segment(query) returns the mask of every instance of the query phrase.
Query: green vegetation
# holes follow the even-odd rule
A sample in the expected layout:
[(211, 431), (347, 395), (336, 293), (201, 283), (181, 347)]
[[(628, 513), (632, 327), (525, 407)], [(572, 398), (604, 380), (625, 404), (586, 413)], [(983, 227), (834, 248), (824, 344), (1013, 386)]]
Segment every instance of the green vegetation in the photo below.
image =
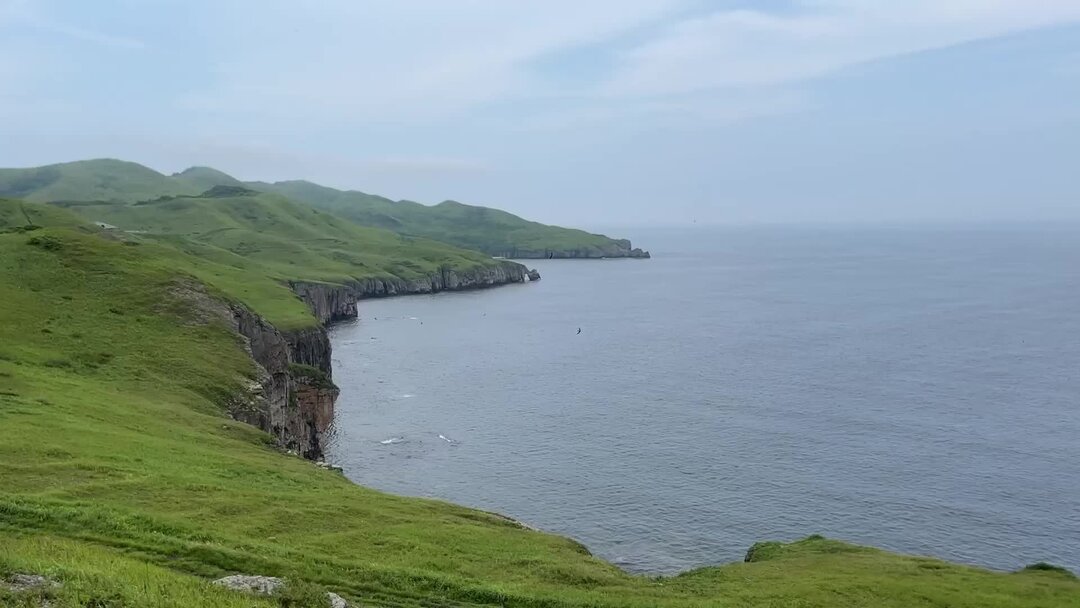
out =
[(423, 282), (446, 267), (465, 272), (501, 263), (487, 256), (430, 240), (406, 237), (387, 231), (363, 227), (277, 195), (259, 193), (232, 186), (218, 186), (201, 196), (169, 196), (131, 204), (120, 202), (61, 202), (48, 206), (7, 201), (0, 205), (0, 227), (6, 222), (17, 229), (26, 224), (26, 212), (36, 224), (71, 225), (94, 222), (115, 227), (106, 232), (119, 239), (163, 246), (174, 252), (169, 262), (244, 303), (285, 330), (314, 323), (310, 314), (283, 285), (288, 281), (305, 280), (335, 283), (378, 278)]
[(289, 364), (290, 371), (293, 378), (304, 378), (308, 380), (306, 383), (314, 387), (332, 389), (337, 388), (328, 375), (318, 368), (309, 365), (294, 363)]
[(171, 176), (173, 180), (190, 185), (193, 191), (188, 193), (200, 193), (210, 189), (215, 186), (245, 186), (242, 182), (222, 172), (212, 168), (206, 167), (192, 167)]
[(200, 196), (165, 197), (133, 204), (113, 203), (79, 203), (67, 207), (88, 220), (108, 223), (124, 231), (150, 235), (171, 235), (238, 255), (258, 263), (279, 278), (335, 281), (381, 277), (395, 277), (407, 280), (423, 279), (445, 267), (464, 269), (496, 264), (490, 257), (430, 240), (405, 237), (387, 231), (363, 227), (280, 196), (227, 187), (217, 187)]
[(288, 197), (326, 210), (363, 225), (379, 227), (405, 234), (424, 237), (487, 253), (495, 256), (525, 258), (544, 258), (551, 254), (561, 257), (595, 258), (604, 257), (623, 257), (634, 254), (629, 242), (577, 230), (531, 222), (501, 210), (446, 201), (432, 207), (409, 201), (395, 201), (382, 197), (354, 191), (342, 191), (303, 181), (287, 181), (270, 184), (256, 182), (252, 187), (282, 194)]
[(97, 159), (22, 169), (0, 169), (0, 196), (43, 202), (70, 200), (75, 201), (95, 200), (132, 202), (165, 195), (194, 194), (201, 192), (198, 187), (182, 180), (170, 178), (136, 163), (110, 159)]
[(1026, 566), (1022, 571), (1037, 572), (1048, 572), (1074, 580), (1078, 578), (1075, 574), (1063, 567), (1043, 562), (1039, 562)]
[(564, 257), (583, 258), (616, 257), (645, 257), (647, 253), (632, 249), (629, 242), (576, 230), (532, 222), (500, 210), (448, 201), (432, 206), (409, 201), (398, 201), (354, 191), (342, 191), (304, 181), (258, 182), (244, 183), (224, 173), (208, 167), (193, 167), (169, 177), (135, 163), (106, 159), (99, 159), (24, 169), (0, 169), (0, 195), (42, 202), (66, 201), (71, 202), (99, 201), (113, 203), (134, 203), (166, 196), (198, 195), (215, 186), (247, 187), (284, 196), (298, 202), (328, 211), (359, 225), (384, 229), (408, 236), (430, 239), (495, 256), (526, 258)]
[[(45, 593), (56, 608), (304, 606), (326, 588), (368, 606), (671, 607), (711, 606), (1080, 607), (1080, 581), (1041, 568), (1006, 574), (862, 548), (814, 536), (798, 543), (758, 545), (748, 562), (701, 569), (674, 577), (635, 577), (591, 556), (572, 540), (525, 529), (502, 517), (435, 501), (397, 497), (351, 484), (340, 475), (275, 450), (264, 433), (222, 415), (221, 402), (249, 380), (254, 371), (237, 338), (217, 320), (202, 317), (184, 294), (198, 293), (195, 277), (210, 284), (205, 292), (283, 311), (295, 311), (297, 299), (267, 276), (254, 273), (245, 290), (230, 284), (243, 278), (243, 264), (261, 265), (217, 246), (173, 237), (196, 250), (191, 253), (165, 237), (134, 245), (110, 231), (98, 231), (53, 208), (55, 224), (30, 231), (17, 230), (20, 202), (0, 203), (0, 270), (0, 531), (0, 580), (17, 571), (45, 574), (64, 584)], [(295, 591), (270, 599), (249, 599), (208, 585), (210, 579), (233, 573), (260, 574), (288, 578)], [(0, 590), (0, 606), (39, 606), (37, 597)], [(31, 216), (44, 220), (47, 212), (27, 203)], [(195, 207), (190, 220), (209, 209), (183, 198)]]

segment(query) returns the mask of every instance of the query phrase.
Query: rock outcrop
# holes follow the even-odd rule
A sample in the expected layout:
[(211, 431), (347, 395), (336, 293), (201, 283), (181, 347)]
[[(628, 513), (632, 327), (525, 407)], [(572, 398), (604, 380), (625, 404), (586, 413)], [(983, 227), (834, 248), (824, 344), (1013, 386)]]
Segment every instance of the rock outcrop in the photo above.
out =
[(357, 314), (357, 298), (350, 290), (344, 289), (342, 285), (329, 283), (294, 281), (289, 284), (290, 288), (309, 306), (317, 318), (323, 323), (328, 323), (340, 320), (355, 318)]
[(12, 592), (19, 593), (37, 590), (59, 589), (61, 584), (51, 579), (41, 575), (20, 573), (15, 573), (10, 575), (5, 579), (0, 579), (0, 586), (1, 586)]
[[(212, 584), (236, 591), (255, 595), (268, 596), (276, 594), (286, 587), (287, 583), (283, 578), (253, 575), (231, 575), (212, 581)], [(331, 608), (348, 608), (349, 604), (338, 594), (331, 592), (325, 592), (327, 602)]]
[(613, 239), (605, 245), (588, 246), (570, 249), (533, 249), (517, 247), (500, 253), (500, 257), (512, 259), (590, 259), (613, 258), (630, 258), (647, 259), (651, 257), (649, 252), (632, 246), (631, 240), (623, 239)]
[(317, 327), (284, 335), (275, 327), (244, 307), (233, 305), (234, 330), (245, 339), (245, 346), (258, 366), (256, 384), (232, 402), (230, 412), (235, 419), (254, 425), (272, 434), (282, 448), (296, 451), (307, 459), (317, 460), (323, 458), (324, 438), (331, 426), (338, 390), (329, 380), (330, 364), (330, 344), (324, 328)]
[(231, 575), (213, 581), (212, 584), (220, 586), (236, 591), (261, 595), (270, 595), (278, 591), (283, 587), (285, 583), (282, 579), (275, 577), (252, 575)]
[(201, 286), (189, 284), (178, 285), (174, 290), (175, 295), (188, 301), (193, 311), (193, 322), (205, 323), (216, 317), (227, 324), (244, 340), (244, 345), (258, 368), (254, 382), (229, 401), (228, 408), (233, 418), (260, 428), (272, 435), (281, 448), (315, 461), (323, 460), (326, 440), (333, 423), (335, 403), (339, 392), (331, 378), (331, 346), (325, 325), (340, 320), (357, 317), (357, 300), (377, 297), (479, 288), (538, 279), (540, 275), (517, 263), (505, 261), (460, 271), (446, 268), (425, 278), (410, 280), (393, 277), (359, 280), (338, 284), (299, 281), (290, 283), (290, 287), (310, 308), (320, 325), (284, 333), (257, 314), (238, 304), (225, 304), (209, 296)]
[(328, 377), (332, 376), (331, 347), (330, 340), (325, 328), (321, 326), (317, 326), (304, 329), (286, 332), (284, 336), (289, 346), (289, 356), (291, 362), (313, 367), (321, 371)]
[(348, 281), (336, 284), (330, 283), (303, 281), (290, 282), (290, 287), (311, 309), (320, 322), (324, 324), (357, 317), (357, 301), (364, 299), (393, 296), (467, 290), (527, 281), (529, 271), (523, 265), (508, 261), (501, 261), (495, 264), (460, 270), (445, 268), (426, 277), (414, 279), (405, 279), (398, 277), (380, 277)]
[(237, 391), (225, 405), (233, 418), (257, 427), (271, 434), (283, 449), (291, 450), (315, 461), (323, 457), (324, 439), (330, 428), (337, 391), (330, 379), (330, 344), (324, 328), (319, 326), (285, 335), (265, 319), (238, 303), (227, 303), (208, 294), (204, 286), (193, 281), (179, 281), (170, 290), (172, 296), (188, 304), (188, 322), (201, 325), (219, 323), (231, 329), (242, 339), (244, 347), (255, 364), (255, 373), (251, 383)]

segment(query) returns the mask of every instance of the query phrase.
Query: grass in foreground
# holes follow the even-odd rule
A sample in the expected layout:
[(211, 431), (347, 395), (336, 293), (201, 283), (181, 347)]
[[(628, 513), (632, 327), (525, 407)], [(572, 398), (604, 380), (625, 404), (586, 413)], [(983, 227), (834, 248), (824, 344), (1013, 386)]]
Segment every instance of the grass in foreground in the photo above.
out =
[[(153, 245), (131, 246), (63, 227), (0, 235), (0, 573), (28, 571), (52, 575), (66, 585), (53, 598), (53, 606), (167, 606), (214, 607), (282, 605), (281, 601), (240, 598), (207, 585), (210, 579), (232, 573), (273, 575), (379, 606), (630, 606), (727, 606), (1080, 607), (1080, 583), (1064, 573), (1041, 569), (1005, 575), (924, 558), (905, 557), (817, 538), (789, 545), (758, 546), (753, 560), (666, 578), (633, 577), (590, 555), (572, 540), (523, 529), (496, 516), (436, 501), (397, 497), (356, 486), (337, 474), (273, 450), (265, 433), (223, 417), (218, 404), (251, 373), (251, 365), (228, 329), (201, 320), (173, 295), (175, 285), (193, 280), (176, 266), (181, 253)], [(10, 606), (24, 600), (3, 592), (0, 603)]]

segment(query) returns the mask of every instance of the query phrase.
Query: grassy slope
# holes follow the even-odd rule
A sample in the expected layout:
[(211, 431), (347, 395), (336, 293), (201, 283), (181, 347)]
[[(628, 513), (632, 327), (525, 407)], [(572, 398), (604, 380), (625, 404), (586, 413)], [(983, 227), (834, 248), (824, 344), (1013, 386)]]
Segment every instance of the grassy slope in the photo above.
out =
[[(544, 257), (546, 251), (578, 251), (593, 257), (618, 254), (620, 246), (610, 238), (581, 231), (532, 222), (499, 210), (448, 201), (431, 207), (408, 201), (395, 202), (385, 198), (353, 191), (342, 191), (302, 181), (249, 184), (255, 188), (284, 195), (297, 201), (316, 206), (364, 226), (382, 228), (408, 235), (428, 238), (493, 255)], [(74, 201), (136, 202), (168, 195), (197, 195), (216, 185), (238, 186), (242, 183), (226, 174), (208, 167), (194, 167), (172, 176), (166, 176), (139, 164), (109, 159), (99, 159), (23, 169), (0, 169), (0, 195), (41, 202)]]
[(244, 184), (235, 178), (215, 169), (207, 167), (191, 167), (181, 172), (172, 175), (171, 179), (182, 183), (189, 184), (194, 191), (193, 193), (201, 193), (215, 186), (243, 186)]
[[(489, 257), (434, 241), (404, 237), (387, 231), (362, 227), (332, 215), (272, 194), (221, 197), (176, 197), (133, 204), (81, 204), (70, 206), (70, 210), (91, 221), (103, 221), (125, 230), (167, 235), (177, 235), (258, 261), (286, 277), (330, 280), (390, 276), (412, 279), (423, 277), (446, 265), (461, 269), (493, 263)], [(298, 268), (306, 274), (297, 277)]]
[[(606, 606), (1080, 606), (1080, 583), (1055, 572), (993, 573), (928, 559), (903, 557), (815, 538), (792, 545), (766, 545), (755, 551), (755, 562), (699, 570), (667, 579), (632, 577), (586, 554), (573, 541), (520, 528), (498, 517), (440, 502), (391, 496), (350, 484), (341, 476), (271, 450), (263, 433), (222, 417), (216, 404), (252, 371), (237, 341), (225, 328), (201, 321), (172, 292), (178, 282), (190, 283), (189, 271), (210, 272), (211, 263), (153, 243), (133, 246), (67, 227), (0, 234), (0, 475), (0, 573), (16, 571), (47, 572), (66, 582), (55, 606), (183, 606), (212, 608), (271, 604), (246, 600), (208, 588), (205, 579), (233, 572), (279, 575), (367, 600), (365, 605)], [(78, 223), (54, 211), (56, 224)], [(0, 591), (0, 606), (16, 602)]]
[(432, 207), (409, 201), (396, 201), (355, 191), (342, 191), (303, 181), (287, 181), (271, 184), (254, 182), (253, 187), (279, 193), (294, 199), (322, 208), (363, 225), (379, 227), (411, 235), (429, 238), (495, 255), (514, 257), (542, 257), (547, 250), (588, 252), (590, 256), (616, 255), (621, 247), (610, 238), (578, 230), (532, 222), (501, 210), (446, 201)]
[(201, 192), (196, 185), (173, 179), (136, 163), (109, 159), (97, 159), (22, 169), (0, 169), (0, 196), (43, 202), (62, 200), (95, 200), (132, 202), (165, 195), (194, 194)]

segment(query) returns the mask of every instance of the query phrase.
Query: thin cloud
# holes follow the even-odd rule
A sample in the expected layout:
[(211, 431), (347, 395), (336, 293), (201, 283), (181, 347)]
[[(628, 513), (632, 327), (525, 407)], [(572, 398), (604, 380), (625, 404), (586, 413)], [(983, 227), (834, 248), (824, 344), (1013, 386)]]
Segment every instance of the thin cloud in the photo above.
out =
[(114, 35), (63, 23), (34, 18), (30, 20), (27, 24), (37, 29), (60, 35), (81, 41), (118, 49), (130, 49), (135, 50), (145, 48), (146, 44), (142, 41), (132, 38)]
[(797, 10), (783, 14), (747, 10), (719, 11), (673, 24), (642, 45), (624, 52), (621, 65), (612, 76), (597, 87), (597, 92), (612, 98), (682, 94), (721, 88), (771, 86), (813, 79), (856, 64), (927, 50), (935, 49), (1037, 28), (1080, 22), (1080, 3), (1070, 0), (910, 0), (906, 2), (881, 2), (877, 0), (805, 0), (797, 4)]
[(0, 3), (0, 27), (17, 29), (22, 28), (59, 35), (70, 39), (116, 49), (141, 49), (147, 47), (144, 42), (134, 38), (103, 32), (52, 18), (41, 13), (40, 6), (24, 0), (8, 0)]
[(190, 92), (179, 101), (182, 106), (211, 113), (250, 112), (252, 95), (259, 99), (258, 113), (277, 117), (288, 116), (314, 124), (332, 120), (358, 126), (372, 121), (437, 120), (482, 105), (544, 93), (543, 85), (525, 67), (531, 59), (578, 45), (596, 43), (660, 19), (682, 6), (684, 0), (624, 0), (618, 3), (583, 3), (576, 0), (556, 0), (508, 3), (501, 0), (480, 0), (452, 5), (442, 0), (413, 0), (391, 3), (369, 2), (325, 2), (303, 8), (274, 1), (266, 8), (239, 1), (222, 7), (202, 34), (215, 48), (217, 82), (212, 86)]

